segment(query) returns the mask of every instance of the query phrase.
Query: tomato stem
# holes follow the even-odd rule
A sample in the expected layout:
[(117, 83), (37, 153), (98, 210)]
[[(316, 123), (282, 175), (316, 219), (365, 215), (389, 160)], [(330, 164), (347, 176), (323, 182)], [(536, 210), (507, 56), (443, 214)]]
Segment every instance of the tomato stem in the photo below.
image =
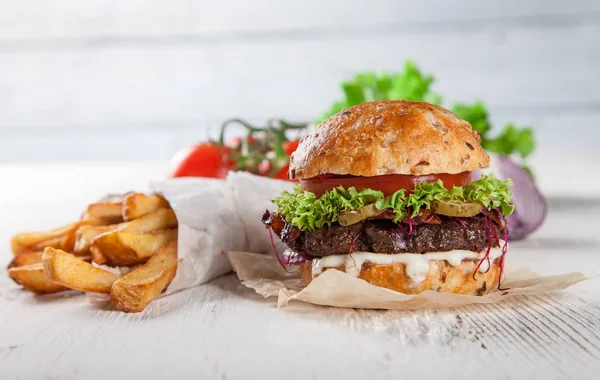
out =
[(239, 124), (245, 127), (249, 131), (249, 135), (250, 134), (260, 129), (258, 129), (254, 127), (249, 123), (244, 120), (237, 118), (233, 118), (227, 120), (222, 124), (220, 133), (219, 142), (220, 146), (225, 144), (225, 133), (228, 126), (232, 124)]
[[(277, 176), (289, 163), (289, 154), (288, 149), (285, 145), (288, 140), (286, 135), (286, 131), (291, 130), (301, 130), (306, 128), (308, 124), (292, 124), (280, 119), (273, 118), (267, 120), (266, 126), (262, 127), (257, 127), (242, 119), (238, 118), (233, 118), (226, 121), (222, 124), (218, 144), (224, 147), (226, 130), (231, 124), (238, 124), (244, 127), (247, 131), (246, 136), (240, 139), (232, 158), (236, 163), (235, 167), (239, 170), (244, 170), (259, 174), (264, 173), (271, 177)], [(267, 168), (261, 169), (262, 162), (269, 166)], [(260, 132), (260, 136), (253, 136)]]

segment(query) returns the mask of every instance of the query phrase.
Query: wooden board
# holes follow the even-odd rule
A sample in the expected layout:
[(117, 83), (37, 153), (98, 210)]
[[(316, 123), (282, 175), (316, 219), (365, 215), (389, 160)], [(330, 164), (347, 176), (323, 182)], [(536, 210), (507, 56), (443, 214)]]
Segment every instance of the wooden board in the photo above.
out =
[[(296, 304), (284, 309), (277, 309), (273, 300), (265, 300), (240, 285), (234, 274), (153, 302), (143, 314), (127, 315), (90, 305), (84, 296), (74, 292), (40, 297), (25, 293), (4, 276), (0, 276), (0, 378), (104, 379), (109, 378), (206, 378), (229, 379), (270, 378), (306, 379), (357, 378), (420, 378), (559, 379), (563, 378), (596, 379), (600, 366), (600, 279), (596, 278), (582, 283), (565, 292), (517, 299), (503, 304), (474, 306), (454, 310), (415, 312), (397, 312), (339, 309)], [(28, 228), (52, 227), (74, 217), (86, 201), (111, 190), (143, 189), (146, 178), (158, 178), (164, 168), (149, 166), (106, 165), (87, 166), (23, 168), (0, 166), (0, 178), (11, 178), (11, 186), (0, 187), (0, 241), (6, 241), (12, 233)], [(551, 210), (545, 226), (527, 241), (511, 244), (508, 263), (530, 266), (541, 273), (550, 274), (581, 271), (590, 276), (600, 274), (600, 238), (597, 233), (600, 200), (551, 199)], [(0, 264), (8, 262), (11, 253), (0, 249)]]

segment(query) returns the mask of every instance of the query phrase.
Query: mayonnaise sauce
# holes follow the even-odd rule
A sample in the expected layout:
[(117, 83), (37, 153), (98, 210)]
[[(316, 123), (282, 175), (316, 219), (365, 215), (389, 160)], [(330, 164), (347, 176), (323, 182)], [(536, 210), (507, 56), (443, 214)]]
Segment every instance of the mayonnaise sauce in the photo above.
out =
[[(433, 252), (422, 254), (407, 253), (395, 254), (386, 254), (366, 252), (357, 252), (346, 255), (336, 255), (326, 256), (319, 259), (313, 259), (312, 264), (312, 276), (313, 278), (322, 273), (323, 269), (344, 266), (346, 273), (356, 277), (359, 275), (363, 264), (366, 262), (382, 265), (390, 265), (396, 263), (403, 263), (406, 267), (406, 272), (409, 277), (417, 283), (422, 282), (426, 277), (430, 269), (429, 261), (434, 260), (446, 260), (451, 266), (459, 266), (463, 260), (467, 259), (476, 260), (482, 260), (485, 256), (487, 249), (481, 252), (477, 252), (462, 250), (456, 250), (445, 252)], [(484, 272), (488, 271), (491, 263), (496, 259), (502, 255), (502, 248), (506, 242), (500, 239), (500, 247), (491, 248), (489, 255), (489, 263), (487, 259), (482, 262), (479, 271)]]

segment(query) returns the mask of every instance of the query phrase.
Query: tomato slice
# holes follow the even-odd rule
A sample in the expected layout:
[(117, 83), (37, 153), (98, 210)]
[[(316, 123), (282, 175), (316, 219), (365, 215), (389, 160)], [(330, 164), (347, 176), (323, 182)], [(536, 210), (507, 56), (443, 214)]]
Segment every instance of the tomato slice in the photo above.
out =
[(386, 175), (370, 177), (326, 175), (304, 180), (300, 180), (300, 184), (303, 190), (315, 193), (318, 196), (336, 187), (341, 186), (348, 188), (353, 186), (359, 191), (363, 189), (369, 189), (381, 191), (387, 196), (392, 194), (401, 189), (412, 191), (416, 183), (425, 182), (434, 182), (440, 179), (444, 183), (444, 187), (449, 189), (455, 186), (464, 186), (471, 181), (471, 172), (461, 172), (463, 173), (453, 174), (442, 173), (438, 174), (414, 176), (415, 175)]

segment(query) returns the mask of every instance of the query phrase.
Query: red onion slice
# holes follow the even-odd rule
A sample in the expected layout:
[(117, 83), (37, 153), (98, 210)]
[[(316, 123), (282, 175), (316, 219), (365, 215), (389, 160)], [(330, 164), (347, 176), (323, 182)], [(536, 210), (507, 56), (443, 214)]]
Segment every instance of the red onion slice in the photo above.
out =
[(283, 253), (280, 258), (280, 263), (287, 266), (294, 265), (298, 265), (302, 263), (312, 259), (313, 257), (305, 253), (299, 253), (290, 249), (286, 249)]
[[(514, 184), (511, 188), (513, 196), (512, 202), (515, 206), (515, 212), (507, 218), (509, 233), (509, 240), (518, 240), (522, 239), (539, 228), (545, 219), (547, 212), (547, 204), (546, 200), (527, 171), (507, 156), (492, 156), (493, 164), (489, 170), (500, 179), (504, 179), (511, 178)], [(483, 172), (473, 172), (473, 180), (478, 179)]]

